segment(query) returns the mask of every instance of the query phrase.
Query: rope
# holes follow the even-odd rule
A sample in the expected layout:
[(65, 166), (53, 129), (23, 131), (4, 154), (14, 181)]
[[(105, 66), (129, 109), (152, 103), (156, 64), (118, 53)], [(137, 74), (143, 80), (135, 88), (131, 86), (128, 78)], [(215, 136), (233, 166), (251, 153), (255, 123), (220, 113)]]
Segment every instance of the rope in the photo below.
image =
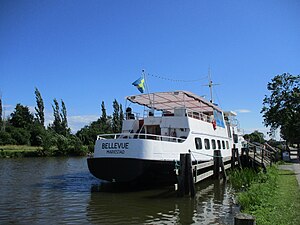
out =
[(198, 162), (198, 161), (194, 155), (193, 154), (191, 150), (189, 150), (189, 154), (190, 152), (191, 154), (197, 162)]
[[(194, 153), (203, 155), (216, 158), (224, 158), (221, 156), (216, 156), (203, 153), (193, 151), (193, 154)], [(188, 150), (191, 152), (192, 154), (192, 151)]]
[(191, 80), (183, 80), (173, 79), (165, 77), (152, 74), (148, 74), (148, 75), (159, 79), (166, 80), (173, 82), (188, 82), (192, 83), (193, 82), (197, 82), (201, 81), (208, 78), (206, 77), (208, 76), (199, 79)]

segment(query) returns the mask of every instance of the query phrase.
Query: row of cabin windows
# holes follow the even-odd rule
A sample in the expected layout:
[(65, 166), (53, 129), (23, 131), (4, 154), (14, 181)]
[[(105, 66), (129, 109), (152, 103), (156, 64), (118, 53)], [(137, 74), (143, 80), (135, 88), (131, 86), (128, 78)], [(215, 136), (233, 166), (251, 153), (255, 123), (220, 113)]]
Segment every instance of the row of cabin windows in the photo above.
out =
[[(213, 149), (219, 149), (217, 150), (225, 149), (229, 149), (229, 143), (227, 140), (226, 142), (223, 139), (222, 141), (213, 139), (212, 138), (211, 143), (209, 139), (205, 138), (204, 141), (204, 147), (206, 150)], [(195, 141), (196, 149), (203, 149), (202, 143), (202, 139), (200, 138), (195, 138)], [(225, 147), (225, 142), (226, 144), (226, 146)]]

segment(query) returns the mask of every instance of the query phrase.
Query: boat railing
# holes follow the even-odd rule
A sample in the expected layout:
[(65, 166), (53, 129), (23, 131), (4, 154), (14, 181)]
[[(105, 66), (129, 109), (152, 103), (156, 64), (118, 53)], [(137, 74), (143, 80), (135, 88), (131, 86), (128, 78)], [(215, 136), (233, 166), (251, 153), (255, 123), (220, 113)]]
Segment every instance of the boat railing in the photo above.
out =
[(211, 123), (213, 119), (211, 116), (207, 115), (202, 112), (192, 111), (188, 111), (187, 113), (188, 117), (189, 117), (200, 120)]
[(115, 134), (105, 134), (97, 135), (97, 140), (114, 139), (144, 139), (161, 141), (174, 142), (181, 143), (185, 141), (186, 139), (187, 138), (182, 138), (170, 136), (165, 136), (152, 134), (138, 133), (117, 133)]

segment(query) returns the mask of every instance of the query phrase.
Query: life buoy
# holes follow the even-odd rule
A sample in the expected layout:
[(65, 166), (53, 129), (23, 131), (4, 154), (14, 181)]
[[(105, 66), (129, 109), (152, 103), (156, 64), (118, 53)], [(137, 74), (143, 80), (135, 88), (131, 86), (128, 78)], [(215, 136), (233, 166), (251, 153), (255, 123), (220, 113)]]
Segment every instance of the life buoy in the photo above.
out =
[(212, 121), (213, 129), (216, 130), (217, 125), (216, 124), (216, 120), (213, 119)]

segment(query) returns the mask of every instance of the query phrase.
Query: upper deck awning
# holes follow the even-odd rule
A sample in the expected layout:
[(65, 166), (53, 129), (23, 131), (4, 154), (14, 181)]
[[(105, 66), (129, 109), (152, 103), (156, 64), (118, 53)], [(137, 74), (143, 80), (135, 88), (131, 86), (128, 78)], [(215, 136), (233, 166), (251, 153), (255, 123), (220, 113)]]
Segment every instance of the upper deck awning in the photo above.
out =
[(223, 111), (215, 105), (203, 98), (190, 92), (184, 91), (175, 91), (171, 92), (160, 92), (145, 94), (130, 96), (126, 97), (130, 102), (145, 106), (149, 108), (152, 108), (156, 110), (174, 112), (174, 108), (185, 108), (193, 111), (206, 112), (215, 110), (219, 111)]

